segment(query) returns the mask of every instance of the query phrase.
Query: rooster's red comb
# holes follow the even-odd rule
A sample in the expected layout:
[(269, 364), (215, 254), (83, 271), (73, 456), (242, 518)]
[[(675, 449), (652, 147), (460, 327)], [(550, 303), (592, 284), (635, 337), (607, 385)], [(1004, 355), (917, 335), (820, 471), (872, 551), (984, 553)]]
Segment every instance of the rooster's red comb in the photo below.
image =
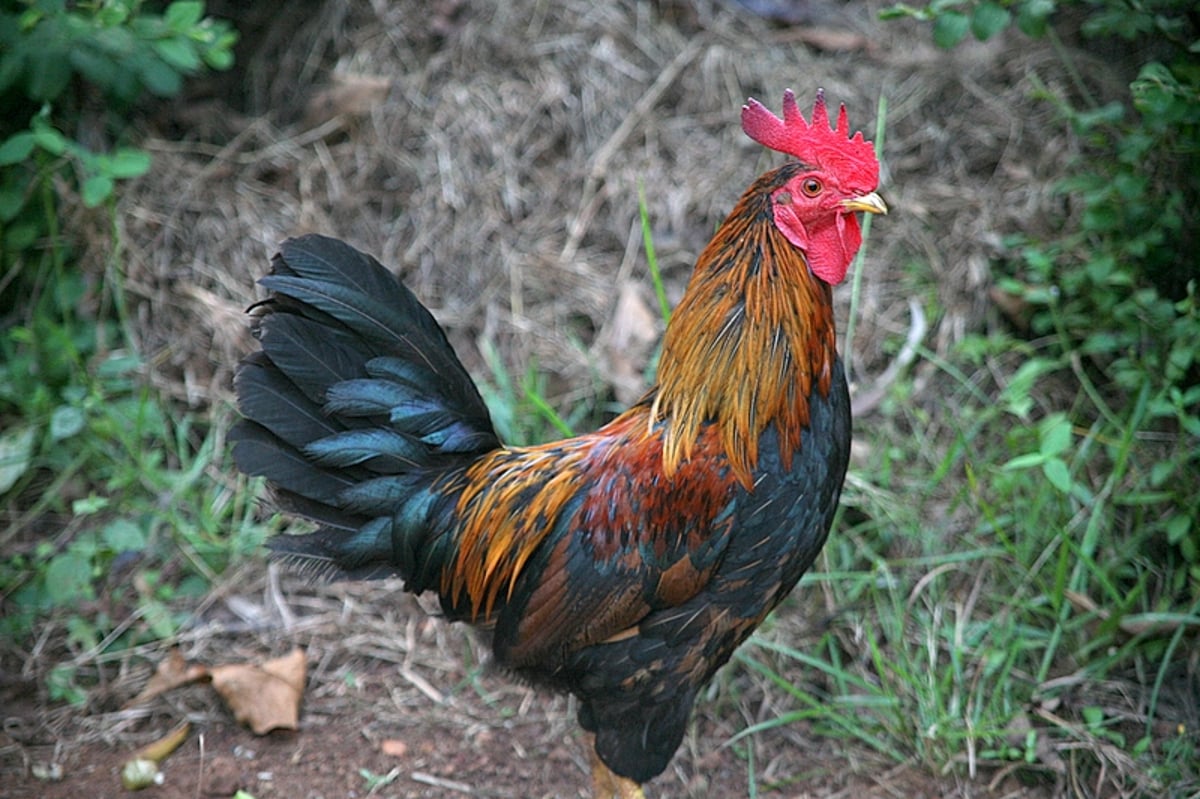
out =
[(783, 95), (783, 119), (777, 117), (757, 100), (750, 98), (742, 110), (742, 126), (745, 133), (753, 140), (773, 150), (793, 156), (806, 164), (835, 172), (845, 185), (865, 191), (877, 189), (879, 165), (872, 145), (865, 140), (860, 130), (851, 136), (845, 105), (841, 105), (836, 128), (830, 128), (823, 89), (818, 89), (812, 113), (812, 123), (807, 123), (797, 105), (794, 93), (789, 88)]

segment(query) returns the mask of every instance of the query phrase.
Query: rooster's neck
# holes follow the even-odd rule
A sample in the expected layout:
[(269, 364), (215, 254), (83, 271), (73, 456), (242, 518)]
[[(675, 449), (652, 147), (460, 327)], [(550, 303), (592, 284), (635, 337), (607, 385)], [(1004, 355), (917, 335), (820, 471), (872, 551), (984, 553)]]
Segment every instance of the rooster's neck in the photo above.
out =
[(814, 389), (827, 396), (837, 355), (830, 286), (813, 275), (802, 255), (773, 225), (770, 192), (791, 177), (791, 164), (764, 175), (743, 196), (699, 258), (689, 285), (666, 330), (652, 417), (664, 421), (664, 470), (668, 475), (689, 455), (704, 423), (715, 424), (732, 469), (744, 486), (751, 486), (758, 455), (758, 440), (769, 425), (775, 425), (785, 468), (800, 445), (801, 434), (809, 422), (809, 399)]

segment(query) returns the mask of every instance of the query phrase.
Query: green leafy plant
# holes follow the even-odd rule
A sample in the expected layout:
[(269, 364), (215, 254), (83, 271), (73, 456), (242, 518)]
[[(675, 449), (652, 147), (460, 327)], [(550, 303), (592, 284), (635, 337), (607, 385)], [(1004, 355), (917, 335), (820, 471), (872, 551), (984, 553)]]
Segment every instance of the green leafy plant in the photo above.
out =
[[(65, 203), (78, 203), (114, 214), (118, 185), (151, 169), (150, 153), (126, 143), (125, 117), (140, 97), (176, 95), (187, 75), (230, 66), (235, 35), (227, 24), (205, 17), (203, 3), (182, 1), (161, 8), (135, 0), (71, 3), (60, 0), (0, 0), (0, 97), (11, 111), (0, 124), (0, 359), (0, 492), (9, 510), (0, 531), (0, 599), (5, 605), (0, 634), (21, 641), (41, 618), (66, 628), (65, 644), (74, 655), (45, 676), (50, 697), (79, 704), (88, 697), (80, 666), (141, 642), (173, 636), (182, 621), (175, 599), (204, 591), (231, 560), (250, 552), (264, 537), (245, 493), (225, 478), (223, 432), (229, 424), (219, 416), (201, 427), (191, 415), (175, 419), (139, 378), (145, 367), (125, 331), (120, 241), (115, 239), (103, 274), (87, 275), (74, 265), (72, 232), (59, 222)], [(106, 110), (90, 126), (82, 124), (84, 109), (102, 96)], [(101, 133), (85, 142), (65, 132), (83, 129)], [(37, 531), (51, 518), (59, 534), (50, 538)]]
[(180, 92), (184, 78), (205, 68), (226, 69), (232, 64), (232, 48), (237, 36), (226, 23), (204, 16), (204, 3), (193, 0), (175, 0), (160, 15), (148, 9), (144, 0), (110, 0), (106, 2), (68, 3), (64, 0), (8, 0), (0, 8), (0, 94), (16, 88), (35, 103), (56, 102), (69, 89), (73, 76), (95, 86), (111, 100), (131, 104), (144, 90), (166, 98)]
[[(0, 562), (0, 591), (13, 608), (0, 623), (6, 633), (18, 638), (29, 631), (37, 615), (53, 609), (75, 607), (98, 598), (97, 588), (115, 568), (134, 568), (135, 581), (106, 591), (109, 607), (130, 607), (138, 619), (122, 636), (110, 637), (120, 620), (108, 614), (72, 618), (70, 640), (82, 648), (117, 647), (174, 634), (181, 619), (167, 609), (172, 598), (202, 591), (227, 565), (257, 547), (266, 532), (254, 519), (249, 497), (234, 496), (235, 485), (213, 477), (227, 472), (221, 440), (229, 422), (218, 419), (200, 431), (189, 416), (173, 421), (138, 378), (142, 361), (128, 351), (101, 352), (97, 338), (119, 334), (115, 323), (99, 325), (57, 305), (57, 300), (72, 301), (82, 289), (82, 277), (70, 274), (56, 285), (63, 296), (42, 295), (28, 325), (11, 327), (0, 339), (0, 410), (18, 420), (0, 436), (0, 463), (13, 513), (0, 533), (10, 555)], [(60, 536), (14, 547), (26, 526), (49, 516), (61, 520)], [(165, 569), (174, 575), (170, 581), (160, 578)]]
[[(31, 120), (29, 129), (12, 135), (0, 144), (0, 170), (5, 170), (0, 179), (0, 224), (9, 224), (16, 221), (46, 165), (56, 161), (73, 166), (80, 180), (81, 199), (86, 207), (95, 207), (109, 199), (113, 192), (116, 181), (140, 176), (150, 168), (151, 159), (147, 152), (133, 148), (118, 148), (109, 153), (96, 153), (68, 138), (50, 122), (50, 109), (47, 105)], [(36, 223), (6, 230), (5, 244), (10, 251), (18, 252), (30, 246), (38, 231)]]
[[(1023, 302), (1029, 327), (991, 331), (963, 341), (952, 362), (938, 364), (957, 389), (949, 402), (956, 410), (936, 473), (962, 473), (967, 485), (953, 496), (938, 499), (968, 520), (949, 537), (922, 535), (917, 558), (887, 561), (898, 580), (870, 581), (876, 531), (861, 528), (850, 553), (830, 542), (835, 607), (868, 601), (878, 615), (858, 653), (843, 640), (830, 641), (824, 667), (867, 661), (841, 681), (876, 702), (846, 732), (862, 740), (912, 740), (902, 756), (915, 755), (939, 768), (982, 760), (1034, 763), (1058, 745), (1074, 752), (1073, 768), (1086, 768), (1088, 751), (1102, 774), (1106, 747), (1121, 749), (1144, 768), (1117, 786), (1156, 795), (1170, 784), (1199, 785), (1200, 773), (1176, 754), (1187, 734), (1163, 742), (1153, 733), (1165, 681), (1181, 667), (1181, 643), (1200, 625), (1200, 560), (1196, 519), (1200, 517), (1200, 317), (1197, 311), (1197, 205), (1200, 200), (1200, 37), (1192, 4), (1176, 0), (1122, 2), (936, 0), (922, 7), (896, 5), (885, 14), (931, 22), (934, 42), (949, 48), (969, 37), (989, 39), (1015, 24), (1024, 35), (1050, 37), (1071, 89), (1053, 93), (1034, 78), (1031, 100), (1051, 104), (1079, 143), (1080, 154), (1057, 189), (1074, 212), (1057, 231), (1014, 231), (993, 267), (998, 287)], [(1083, 81), (1057, 28), (1068, 24), (1085, 42), (1102, 36), (1137, 40), (1122, 68), (1129, 77), (1127, 94), (1100, 97)], [(1132, 673), (1144, 675), (1149, 704), (1142, 727), (1094, 702), (1079, 701), (1055, 682), (1064, 673), (1087, 686)], [(884, 458), (865, 475), (868, 485), (913, 494)], [(936, 437), (929, 416), (899, 404), (890, 408), (924, 442)], [(889, 586), (916, 581), (922, 602), (898, 606)], [(907, 452), (902, 439), (877, 445), (907, 463), (922, 458), (925, 447)], [(980, 564), (967, 584), (952, 585), (960, 555)], [(1063, 703), (1056, 713), (1030, 716), (1043, 702)], [(924, 550), (930, 541), (953, 541), (953, 552)], [(997, 377), (982, 392), (973, 374)], [(869, 504), (871, 520), (886, 512)]]
[(148, 10), (142, 0), (128, 0), (73, 4), (60, 0), (7, 0), (0, 4), (0, 97), (11, 111), (0, 124), (0, 266), (28, 259), (35, 241), (60, 235), (54, 218), (60, 189), (54, 178), (65, 174), (73, 177), (86, 207), (95, 207), (111, 199), (117, 181), (142, 176), (150, 166), (149, 153), (125, 146), (102, 150), (62, 133), (77, 127), (84, 97), (99, 94), (110, 109), (105, 120), (119, 137), (121, 114), (146, 92), (166, 98), (180, 92), (185, 77), (207, 69), (224, 69), (231, 66), (236, 35), (225, 22), (205, 17), (203, 2), (177, 0), (160, 13)]
[(1009, 27), (1014, 21), (1021, 31), (1030, 36), (1042, 36), (1047, 32), (1050, 20), (1058, 5), (1055, 0), (935, 0), (926, 6), (916, 7), (901, 2), (883, 11), (880, 16), (885, 19), (911, 18), (932, 23), (932, 36), (935, 43), (944, 48), (950, 48), (964, 40), (969, 34), (981, 42), (989, 39)]
[[(1069, 6), (1083, 12), (1077, 28), (1086, 40), (1117, 37), (1155, 45), (1130, 52), (1147, 54), (1129, 65), (1136, 73), (1126, 97), (1097, 98), (1081, 83), (1068, 51), (1058, 44), (1066, 73), (1077, 77), (1077, 99), (1055, 96), (1038, 83), (1038, 99), (1051, 102), (1083, 145), (1083, 152), (1058, 190), (1079, 209), (1078, 224), (1049, 241), (1016, 234), (1009, 243), (1017, 258), (998, 267), (1000, 286), (1032, 308), (1031, 332), (1051, 342), (1032, 365), (1044, 376), (1057, 371), (1079, 382), (1084, 402), (1040, 422), (1063, 430), (1070, 423), (1089, 430), (1097, 442), (1132, 440), (1130, 447), (1095, 446), (1090, 450), (1092, 464), (1103, 458), (1132, 458), (1125, 485), (1115, 486), (1117, 504), (1163, 535), (1178, 551), (1195, 577), (1200, 577), (1194, 531), (1200, 425), (1200, 366), (1193, 343), (1200, 334), (1196, 305), (1196, 280), (1200, 187), (1200, 33), (1191, 3), (1177, 0), (1077, 2), (1071, 0), (936, 0), (920, 8), (899, 4), (884, 12), (885, 18), (909, 17), (932, 22), (934, 40), (951, 47), (971, 32), (985, 40), (1015, 22), (1026, 35), (1056, 37), (1053, 13)], [(1008, 461), (1009, 470), (1035, 466), (1058, 488), (1078, 488), (1067, 468), (1061, 437), (1043, 438), (1036, 449)]]

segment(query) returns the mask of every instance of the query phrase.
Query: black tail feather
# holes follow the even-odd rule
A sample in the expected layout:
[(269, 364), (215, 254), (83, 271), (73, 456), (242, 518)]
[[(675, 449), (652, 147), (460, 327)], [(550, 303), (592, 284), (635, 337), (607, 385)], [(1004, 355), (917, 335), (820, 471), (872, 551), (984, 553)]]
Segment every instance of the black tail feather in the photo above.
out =
[(317, 404), (322, 403), (329, 387), (339, 382), (357, 377), (363, 368), (364, 356), (361, 345), (331, 317), (327, 320), (314, 319), (300, 313), (284, 312), (283, 308), (296, 308), (280, 304), (268, 317), (258, 319), (257, 331), (263, 357), (291, 380), (297, 388)]
[(257, 423), (294, 448), (299, 448), (316, 439), (339, 432), (345, 428), (324, 413), (318, 399), (310, 395), (304, 383), (293, 381), (259, 351), (245, 360), (235, 376), (235, 387), (239, 400), (239, 410), (245, 418)]
[[(231, 433), (235, 463), (246, 473), (266, 477), (278, 505), (324, 525), (316, 534), (278, 538), (275, 548), (302, 559), (328, 563), (345, 576), (379, 576), (421, 559), (419, 540), (405, 540), (427, 527), (422, 521), (433, 506), (425, 489), (440, 473), (499, 446), (485, 403), (433, 317), (402, 283), (372, 258), (335, 239), (312, 235), (286, 241), (272, 263), (271, 273), (260, 281), (272, 294), (252, 309), (257, 315), (254, 330), (263, 348), (243, 361), (234, 382), (243, 419)], [(379, 475), (389, 475), (392, 485), (368, 487)]]
[[(360, 336), (362, 345), (375, 345), (370, 354), (395, 356), (401, 360), (424, 365), (446, 383), (448, 392), (486, 414), (486, 409), (471, 378), (462, 366), (435, 319), (413, 294), (375, 259), (338, 240), (318, 235), (309, 235), (285, 241), (272, 263), (272, 275), (259, 281), (264, 286), (304, 304), (308, 316), (315, 312), (328, 314)], [(288, 290), (289, 285), (304, 295), (296, 296)]]

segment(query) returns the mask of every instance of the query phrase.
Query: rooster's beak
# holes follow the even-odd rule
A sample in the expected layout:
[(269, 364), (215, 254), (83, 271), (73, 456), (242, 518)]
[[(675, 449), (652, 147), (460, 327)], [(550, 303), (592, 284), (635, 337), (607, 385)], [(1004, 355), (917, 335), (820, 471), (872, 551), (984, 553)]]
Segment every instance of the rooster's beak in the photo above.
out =
[(887, 214), (888, 210), (886, 205), (882, 198), (874, 191), (865, 195), (846, 199), (841, 202), (842, 207), (850, 211), (859, 211), (869, 213)]

